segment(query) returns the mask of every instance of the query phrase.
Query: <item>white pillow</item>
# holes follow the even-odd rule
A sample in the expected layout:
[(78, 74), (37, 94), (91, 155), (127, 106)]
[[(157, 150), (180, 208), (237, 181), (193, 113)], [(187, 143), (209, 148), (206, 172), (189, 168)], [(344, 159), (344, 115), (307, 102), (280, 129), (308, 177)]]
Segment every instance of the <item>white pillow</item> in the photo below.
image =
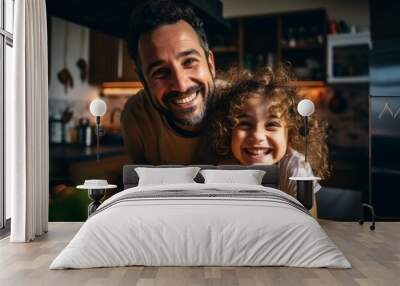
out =
[(176, 184), (191, 183), (195, 183), (194, 179), (201, 168), (197, 167), (190, 167), (160, 168), (156, 168), (136, 167), (135, 170), (138, 175), (139, 179), (138, 186), (153, 185)]
[(200, 171), (200, 172), (204, 178), (206, 183), (229, 183), (244, 184), (257, 185), (261, 185), (263, 177), (266, 172), (261, 170), (223, 170), (208, 169)]

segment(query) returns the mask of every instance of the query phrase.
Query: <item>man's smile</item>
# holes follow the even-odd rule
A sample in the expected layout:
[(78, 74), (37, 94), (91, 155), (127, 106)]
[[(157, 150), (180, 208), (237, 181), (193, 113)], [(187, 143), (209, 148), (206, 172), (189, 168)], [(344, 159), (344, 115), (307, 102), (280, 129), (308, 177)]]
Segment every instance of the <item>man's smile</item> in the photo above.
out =
[(172, 99), (171, 102), (177, 105), (180, 105), (192, 102), (193, 101), (194, 101), (199, 94), (199, 91), (195, 92), (190, 95), (186, 95), (178, 97)]
[(193, 110), (197, 107), (203, 104), (202, 102), (203, 96), (202, 94), (203, 90), (200, 86), (191, 86), (185, 93), (172, 92), (168, 94), (164, 97), (164, 103), (169, 107), (171, 111), (176, 110), (177, 112), (181, 112), (186, 110)]

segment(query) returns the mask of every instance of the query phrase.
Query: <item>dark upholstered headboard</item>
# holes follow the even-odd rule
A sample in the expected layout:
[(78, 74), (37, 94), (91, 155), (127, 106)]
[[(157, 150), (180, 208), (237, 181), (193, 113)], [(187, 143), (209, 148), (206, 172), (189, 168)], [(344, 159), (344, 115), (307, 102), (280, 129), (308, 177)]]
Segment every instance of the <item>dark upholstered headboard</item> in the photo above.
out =
[[(254, 165), (250, 166), (236, 165), (220, 165), (216, 166), (212, 165), (190, 165), (192, 166), (196, 166), (202, 169), (216, 169), (237, 170), (241, 170), (254, 169), (267, 171), (262, 180), (262, 185), (265, 186), (277, 188), (278, 184), (279, 176), (279, 167), (276, 165)], [(158, 166), (148, 165), (125, 165), (123, 169), (123, 178), (124, 190), (138, 185), (139, 178), (137, 174), (134, 169), (137, 167), (154, 167), (163, 168), (186, 167), (182, 165), (162, 165)], [(203, 183), (204, 179), (200, 173), (196, 176), (195, 181), (199, 183)]]

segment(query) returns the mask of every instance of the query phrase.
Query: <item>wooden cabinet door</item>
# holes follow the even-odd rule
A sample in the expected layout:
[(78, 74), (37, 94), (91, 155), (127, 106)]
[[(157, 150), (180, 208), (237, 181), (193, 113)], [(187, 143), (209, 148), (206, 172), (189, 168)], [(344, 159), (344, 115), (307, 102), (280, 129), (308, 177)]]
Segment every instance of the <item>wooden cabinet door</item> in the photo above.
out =
[(134, 63), (129, 54), (126, 41), (123, 41), (122, 58), (122, 76), (121, 81), (139, 81), (135, 71), (135, 67)]
[(125, 40), (114, 37), (98, 32), (92, 30), (90, 34), (89, 77), (89, 82), (92, 84), (100, 84), (104, 82), (133, 81), (138, 81), (134, 68), (134, 64), (129, 55)]
[(91, 30), (90, 34), (90, 38), (89, 71), (89, 83), (96, 84), (101, 84), (102, 82), (113, 81), (117, 81), (118, 57), (118, 39), (114, 37), (98, 32)]

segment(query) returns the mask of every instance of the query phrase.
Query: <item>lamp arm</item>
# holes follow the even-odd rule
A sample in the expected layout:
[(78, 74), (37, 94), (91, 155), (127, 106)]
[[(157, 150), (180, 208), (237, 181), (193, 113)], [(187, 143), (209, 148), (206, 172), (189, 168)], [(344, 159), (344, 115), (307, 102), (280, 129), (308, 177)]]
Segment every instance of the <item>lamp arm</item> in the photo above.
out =
[(305, 161), (307, 164), (307, 155), (308, 145), (307, 147), (308, 142), (307, 137), (308, 139), (308, 129), (307, 131), (308, 123), (308, 116), (304, 116), (304, 120), (305, 132)]
[(99, 145), (100, 129), (100, 116), (96, 116), (96, 148), (97, 162), (99, 162)]

